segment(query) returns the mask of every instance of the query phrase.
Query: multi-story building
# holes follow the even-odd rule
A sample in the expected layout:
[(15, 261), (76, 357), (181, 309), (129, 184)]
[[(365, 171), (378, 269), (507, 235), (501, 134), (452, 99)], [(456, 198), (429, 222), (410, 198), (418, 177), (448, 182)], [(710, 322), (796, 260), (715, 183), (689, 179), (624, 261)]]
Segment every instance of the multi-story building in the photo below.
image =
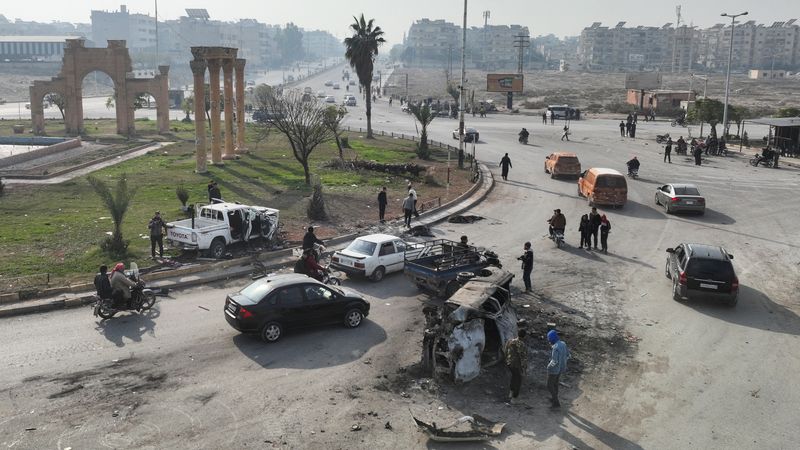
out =
[[(483, 27), (471, 27), (467, 32), (467, 43), (468, 53), (472, 66), (488, 70), (516, 69), (520, 50), (514, 45), (519, 36), (529, 36), (528, 28), (520, 25), (488, 25)], [(527, 47), (523, 49), (523, 62), (526, 61)], [(526, 39), (525, 46), (530, 43)]]
[[(625, 27), (625, 22), (621, 22), (612, 28), (603, 26), (598, 22), (583, 30), (580, 37), (577, 51), (579, 63), (585, 70), (623, 71), (628, 70), (670, 70), (672, 63), (672, 46), (674, 30), (669, 23), (661, 27), (648, 27), (640, 26), (633, 28)], [(675, 55), (677, 64), (688, 66), (688, 62), (677, 61), (685, 53), (680, 53)], [(688, 50), (684, 57), (688, 59)]]
[(341, 56), (344, 52), (343, 42), (338, 39), (327, 31), (321, 30), (316, 30), (310, 31), (302, 30), (303, 36), (303, 41), (304, 55), (308, 58), (318, 59), (335, 56)]
[(119, 11), (105, 11), (91, 10), (92, 32), (92, 40), (99, 46), (105, 47), (107, 40), (125, 40), (127, 46), (132, 52), (151, 51), (155, 50), (156, 44), (156, 21), (154, 17), (148, 15), (129, 12), (126, 5), (121, 5)]
[(10, 62), (21, 61), (60, 61), (64, 54), (63, 50), (66, 43), (67, 39), (75, 39), (75, 36), (32, 36), (28, 35), (22, 36), (0, 36), (0, 61), (6, 61)]
[(410, 53), (410, 64), (422, 65), (427, 62), (448, 62), (455, 48), (460, 50), (461, 28), (453, 23), (442, 20), (431, 20), (424, 17), (412, 24), (405, 39), (406, 45)]

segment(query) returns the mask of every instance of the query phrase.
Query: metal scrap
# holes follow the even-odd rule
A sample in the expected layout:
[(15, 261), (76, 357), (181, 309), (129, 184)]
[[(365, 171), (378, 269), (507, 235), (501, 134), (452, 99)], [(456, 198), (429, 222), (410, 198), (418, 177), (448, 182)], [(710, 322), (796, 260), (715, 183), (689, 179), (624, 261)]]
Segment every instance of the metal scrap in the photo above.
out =
[[(444, 427), (438, 427), (435, 422), (427, 423), (418, 419), (412, 415), (413, 420), (419, 429), (427, 434), (431, 440), (442, 442), (453, 442), (484, 441), (499, 436), (506, 424), (492, 421), (476, 414), (469, 416), (463, 416), (452, 423)], [(470, 430), (458, 430), (448, 431), (454, 428), (461, 426), (466, 423), (469, 423)]]

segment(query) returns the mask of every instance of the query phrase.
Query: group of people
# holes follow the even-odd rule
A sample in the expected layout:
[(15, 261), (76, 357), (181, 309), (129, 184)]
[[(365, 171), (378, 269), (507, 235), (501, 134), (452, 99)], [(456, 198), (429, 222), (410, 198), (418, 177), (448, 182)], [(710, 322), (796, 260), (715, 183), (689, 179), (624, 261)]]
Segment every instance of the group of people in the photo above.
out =
[[(611, 227), (610, 222), (605, 214), (599, 214), (596, 207), (592, 207), (591, 212), (581, 216), (580, 223), (578, 229), (580, 233), (581, 241), (579, 247), (591, 251), (593, 246), (593, 250), (598, 250), (598, 233), (600, 238), (600, 249), (603, 253), (607, 253), (608, 247), (607, 242)], [(592, 247), (592, 240), (595, 242)]]
[[(525, 340), (527, 333), (526, 328), (519, 328), (516, 337), (507, 341), (504, 349), (506, 364), (510, 372), (510, 387), (507, 402), (512, 405), (517, 401), (522, 385), (522, 381), (528, 370), (528, 352)], [(570, 353), (564, 341), (560, 337), (555, 329), (550, 329), (546, 336), (551, 347), (549, 360), (546, 367), (547, 375), (547, 388), (550, 395), (551, 408), (560, 408), (560, 402), (558, 397), (560, 378), (567, 370), (567, 362), (570, 357)]]
[(620, 121), (619, 127), (620, 131), (621, 137), (628, 137), (635, 138), (637, 121), (637, 113), (632, 114), (628, 114), (626, 121)]

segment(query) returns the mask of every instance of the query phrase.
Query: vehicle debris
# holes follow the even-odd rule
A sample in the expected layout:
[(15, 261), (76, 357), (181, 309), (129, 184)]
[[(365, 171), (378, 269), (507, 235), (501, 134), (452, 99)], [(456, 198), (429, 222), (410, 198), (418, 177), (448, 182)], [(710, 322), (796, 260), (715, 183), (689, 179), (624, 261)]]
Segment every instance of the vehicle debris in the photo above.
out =
[(516, 312), (510, 300), (510, 284), (515, 275), (505, 270), (493, 267), (482, 270), (482, 276), (471, 277), (441, 307), (427, 306), (423, 309), (426, 319), (426, 326), (423, 339), (423, 351), (422, 362), (423, 368), (431, 373), (433, 378), (445, 376), (456, 382), (467, 382), (479, 376), (482, 367), (489, 367), (503, 360), (505, 343), (517, 335), (518, 322)]
[[(442, 442), (456, 442), (479, 441), (488, 440), (501, 434), (503, 429), (506, 424), (494, 422), (476, 414), (469, 416), (464, 416), (458, 419), (451, 424), (440, 428), (436, 424), (436, 422), (427, 423), (411, 415), (418, 428), (427, 434), (431, 440)], [(449, 430), (469, 422), (470, 430), (461, 430), (447, 431)]]
[(473, 223), (484, 219), (483, 217), (475, 215), (453, 215), (448, 218), (448, 223)]

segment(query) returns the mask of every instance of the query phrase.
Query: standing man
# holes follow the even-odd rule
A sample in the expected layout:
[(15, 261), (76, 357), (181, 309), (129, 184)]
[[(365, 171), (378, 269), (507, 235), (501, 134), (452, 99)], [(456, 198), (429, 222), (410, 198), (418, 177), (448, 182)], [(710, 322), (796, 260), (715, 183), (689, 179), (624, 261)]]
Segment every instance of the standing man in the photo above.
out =
[(631, 128), (629, 134), (629, 135), (631, 138), (635, 138), (636, 130), (636, 122), (635, 122), (631, 124)]
[[(598, 234), (599, 228), (601, 224), (601, 217), (598, 212), (596, 207), (592, 207), (591, 213), (589, 215), (589, 225), (591, 237), (593, 238), (594, 244), (594, 250), (598, 250)], [(587, 245), (591, 245), (591, 242), (587, 241)]]
[(607, 239), (610, 232), (611, 226), (609, 220), (604, 213), (601, 217), (600, 232), (601, 242), (601, 246), (602, 252), (607, 254)]
[(561, 374), (565, 373), (566, 369), (566, 363), (570, 356), (569, 352), (565, 343), (559, 339), (558, 333), (554, 330), (550, 330), (547, 334), (547, 338), (551, 345), (551, 357), (547, 367), (548, 376), (547, 379), (547, 388), (551, 396), (551, 405), (554, 409), (560, 407), (560, 403), (558, 399), (559, 381)]
[(510, 388), (508, 403), (512, 405), (519, 395), (522, 379), (527, 371), (527, 348), (523, 340), (526, 335), (526, 330), (521, 327), (518, 331), (518, 337), (511, 339), (506, 343), (504, 351), (506, 358), (506, 363), (511, 373)]
[(547, 110), (543, 111), (542, 116), (543, 124), (547, 124)]
[(588, 213), (581, 216), (578, 230), (580, 234), (580, 244), (579, 248), (583, 248), (585, 243), (586, 248), (589, 249), (591, 248), (590, 229), (590, 223)]
[(563, 140), (567, 139), (565, 140), (569, 141), (569, 129), (568, 125), (565, 124), (563, 128), (563, 133), (561, 137), (561, 141), (565, 141)]
[(633, 122), (634, 124), (638, 123), (638, 111), (635, 111), (633, 114)]
[(507, 180), (508, 172), (509, 172), (509, 168), (513, 167), (510, 158), (506, 152), (505, 156), (501, 159), (500, 164), (502, 172), (502, 178), (503, 180)]
[(377, 198), (379, 209), (379, 219), (380, 223), (385, 223), (385, 213), (387, 202), (387, 189), (384, 185), (379, 193)]
[(696, 145), (693, 151), (694, 153), (695, 164), (700, 167), (701, 163), (702, 153), (702, 149), (700, 145)]
[(404, 216), (404, 223), (407, 228), (410, 228), (411, 218), (414, 211), (415, 203), (411, 188), (409, 188), (409, 192), (408, 197), (404, 200), (403, 204)]
[(219, 203), (223, 202), (220, 190), (216, 181), (210, 181), (208, 185), (209, 202), (214, 203)]
[(528, 292), (532, 291), (532, 287), (531, 276), (533, 265), (533, 253), (530, 242), (526, 242), (524, 245), (524, 254), (516, 259), (522, 261), (521, 266), (523, 273), (523, 280), (525, 287), (525, 291)]
[(149, 222), (148, 227), (150, 232), (151, 250), (151, 258), (155, 260), (155, 249), (157, 244), (159, 248), (159, 256), (163, 258), (163, 232), (166, 231), (166, 225), (160, 215), (160, 211), (156, 211), (154, 217)]
[(626, 133), (626, 125), (624, 121), (620, 121), (619, 127), (620, 131), (621, 137), (625, 137)]
[(554, 125), (555, 119), (555, 115), (553, 111), (549, 111), (550, 118), (551, 122), (551, 125)]
[(668, 138), (668, 140), (665, 147), (664, 158), (664, 162), (668, 162), (671, 163), (671, 153), (673, 142), (671, 138)]

